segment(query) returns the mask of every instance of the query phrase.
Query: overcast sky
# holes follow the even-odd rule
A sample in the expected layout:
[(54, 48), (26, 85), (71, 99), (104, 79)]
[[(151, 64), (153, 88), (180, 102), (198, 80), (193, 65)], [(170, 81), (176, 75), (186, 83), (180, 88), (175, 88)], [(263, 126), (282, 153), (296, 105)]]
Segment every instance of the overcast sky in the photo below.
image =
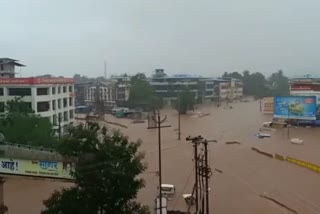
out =
[(168, 74), (183, 73), (191, 73), (206, 76), (219, 76), (224, 72), (249, 70), (254, 72), (258, 71), (267, 75), (281, 69), (289, 76), (309, 74), (316, 75), (320, 70), (320, 0), (314, 0), (201, 0), (17, 0), (2, 0), (0, 16), (0, 57), (8, 57), (18, 59), (27, 66), (23, 70), (23, 76), (41, 75), (49, 73), (55, 75), (72, 76), (76, 73), (89, 76), (104, 76), (104, 61), (107, 60), (107, 71), (108, 75), (112, 74), (144, 72), (149, 76), (155, 68), (164, 68)]

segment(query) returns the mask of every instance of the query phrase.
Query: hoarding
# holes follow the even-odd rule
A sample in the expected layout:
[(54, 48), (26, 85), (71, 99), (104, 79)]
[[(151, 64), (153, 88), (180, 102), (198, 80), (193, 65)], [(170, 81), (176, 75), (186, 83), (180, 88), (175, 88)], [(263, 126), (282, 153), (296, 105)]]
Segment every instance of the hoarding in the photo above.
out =
[(274, 112), (274, 98), (272, 97), (264, 97), (262, 103), (263, 101), (263, 113), (266, 114), (273, 114)]
[(288, 96), (284, 97), (274, 97), (274, 117), (277, 118), (302, 119), (303, 120), (316, 120), (317, 106), (317, 97), (315, 96)]
[(52, 178), (69, 179), (73, 179), (71, 172), (73, 168), (74, 164), (69, 162), (63, 162), (51, 161), (41, 160), (37, 161), (31, 160), (13, 159), (9, 158), (0, 158), (0, 174), (6, 174), (17, 175), (28, 176), (43, 177)]

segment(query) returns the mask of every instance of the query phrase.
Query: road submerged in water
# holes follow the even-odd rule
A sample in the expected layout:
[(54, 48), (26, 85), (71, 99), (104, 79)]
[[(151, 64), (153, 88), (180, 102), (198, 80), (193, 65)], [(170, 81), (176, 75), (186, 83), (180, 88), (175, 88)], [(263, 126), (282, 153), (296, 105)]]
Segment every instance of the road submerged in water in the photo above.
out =
[[(181, 210), (186, 210), (187, 206), (181, 194), (191, 193), (194, 180), (193, 150), (192, 145), (184, 140), (189, 135), (201, 135), (209, 140), (216, 139), (218, 143), (209, 145), (209, 158), (211, 169), (218, 169), (213, 171), (213, 175), (210, 180), (210, 209), (212, 213), (221, 214), (232, 214), (236, 213), (245, 214), (280, 214), (293, 212), (261, 196), (271, 198), (281, 203), (300, 214), (320, 214), (320, 174), (283, 161), (272, 159), (251, 150), (251, 146), (272, 154), (278, 154), (292, 157), (320, 165), (320, 128), (291, 127), (289, 131), (290, 137), (286, 128), (268, 132), (272, 137), (259, 140), (256, 136), (263, 122), (272, 120), (272, 115), (263, 115), (259, 110), (259, 102), (231, 103), (232, 109), (227, 108), (225, 104), (219, 107), (212, 104), (202, 105), (195, 110), (209, 115), (200, 117), (190, 114), (181, 116), (182, 141), (177, 140), (177, 112), (170, 109), (163, 110), (161, 114), (169, 116), (166, 124), (173, 127), (162, 129), (162, 153), (163, 183), (175, 184), (176, 192), (174, 199), (170, 200), (168, 205), (170, 209)], [(32, 214), (39, 213), (43, 207), (42, 202), (55, 190), (70, 186), (70, 184), (55, 182), (31, 180), (19, 178), (15, 179), (8, 179), (5, 184), (5, 202), (11, 214)], [(107, 115), (108, 121), (116, 122), (126, 125), (129, 129), (119, 128), (133, 140), (138, 139), (144, 140), (141, 148), (146, 154), (145, 160), (148, 164), (148, 168), (143, 175), (147, 186), (139, 192), (138, 200), (152, 208), (154, 207), (154, 200), (157, 194), (158, 179), (157, 175), (158, 165), (158, 154), (157, 129), (147, 129), (147, 123), (132, 124), (126, 119), (117, 119)], [(304, 140), (304, 145), (295, 145), (289, 142), (291, 138), (299, 138)], [(240, 144), (225, 144), (233, 141), (240, 142)]]

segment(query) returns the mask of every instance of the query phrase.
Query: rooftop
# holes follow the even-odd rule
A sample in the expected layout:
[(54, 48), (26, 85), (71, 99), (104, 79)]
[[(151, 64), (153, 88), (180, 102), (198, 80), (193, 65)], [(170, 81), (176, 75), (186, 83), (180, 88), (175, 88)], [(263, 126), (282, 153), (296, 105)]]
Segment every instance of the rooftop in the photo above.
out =
[(14, 59), (8, 58), (0, 58), (0, 64), (15, 64), (13, 65), (23, 67), (26, 66), (17, 62), (19, 61)]
[(32, 77), (29, 77), (25, 78), (0, 78), (0, 85), (36, 85), (55, 84), (63, 84), (74, 83), (74, 79), (72, 78), (54, 78), (56, 77), (50, 78), (44, 78)]

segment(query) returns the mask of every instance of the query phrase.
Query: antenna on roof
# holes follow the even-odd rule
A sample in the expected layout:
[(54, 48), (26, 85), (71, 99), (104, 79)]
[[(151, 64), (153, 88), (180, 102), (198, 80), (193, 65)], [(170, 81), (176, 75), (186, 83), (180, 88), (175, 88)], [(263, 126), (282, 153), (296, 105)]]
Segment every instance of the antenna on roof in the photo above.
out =
[(104, 61), (104, 78), (107, 79), (107, 68), (106, 61)]

